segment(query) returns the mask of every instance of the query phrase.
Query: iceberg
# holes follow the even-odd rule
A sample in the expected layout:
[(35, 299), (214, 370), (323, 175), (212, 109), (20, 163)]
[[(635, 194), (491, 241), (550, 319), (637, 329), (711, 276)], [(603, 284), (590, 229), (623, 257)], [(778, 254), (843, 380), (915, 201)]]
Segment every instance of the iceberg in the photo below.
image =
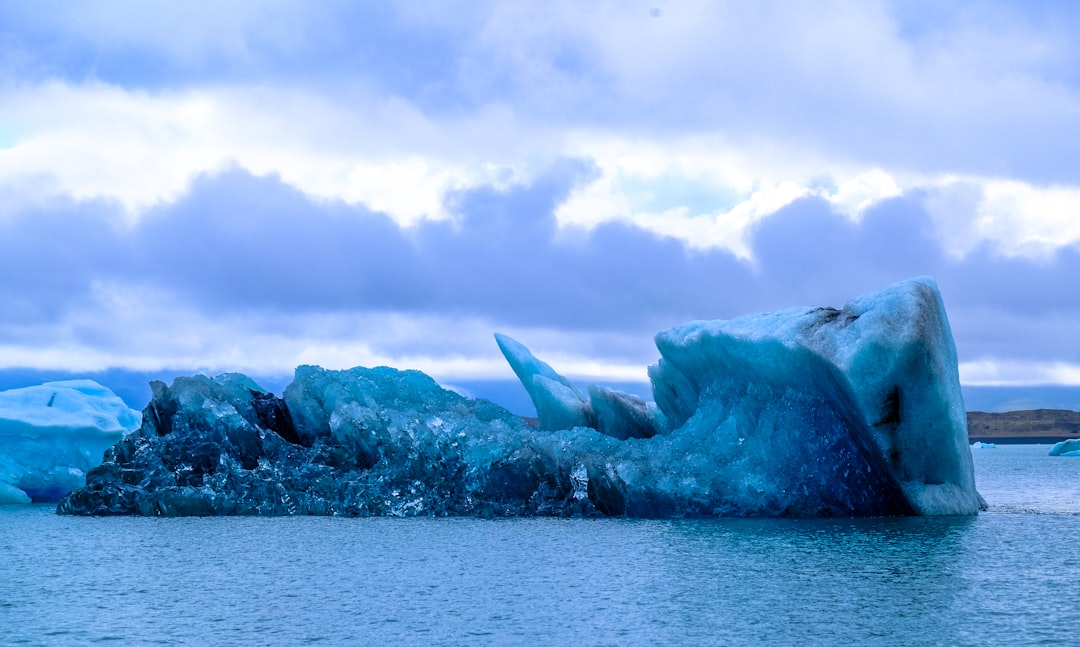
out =
[[(650, 369), (656, 403), (673, 427), (710, 425), (742, 420), (741, 426), (757, 435), (768, 432), (755, 417), (758, 409), (773, 415), (791, 399), (816, 401), (807, 414), (793, 423), (801, 429), (793, 440), (811, 440), (821, 432), (814, 422), (823, 407), (834, 408), (856, 423), (849, 436), (874, 456), (875, 469), (884, 469), (904, 491), (904, 497), (916, 513), (928, 515), (972, 514), (986, 507), (975, 486), (954, 342), (939, 290), (933, 280), (922, 276), (851, 301), (841, 309), (826, 307), (799, 308), (723, 321), (691, 322), (659, 334), (656, 340), (662, 359)], [(816, 373), (821, 377), (807, 384), (804, 377)]]
[(28, 503), (32, 501), (58, 501), (69, 492), (85, 484), (86, 472), (101, 463), (104, 452), (126, 434), (138, 428), (140, 423), (139, 413), (131, 409), (109, 389), (91, 380), (53, 381), (29, 387), (0, 391), (0, 503)]
[(383, 367), (334, 371), (302, 365), (280, 398), (241, 375), (178, 377), (171, 386), (156, 382), (140, 428), (107, 450), (102, 465), (87, 472), (85, 484), (58, 503), (63, 514), (217, 515), (268, 514), (521, 516), (525, 515), (666, 517), (974, 514), (986, 507), (975, 486), (953, 341), (939, 292), (932, 280), (924, 278), (901, 283), (838, 308), (800, 308), (724, 321), (690, 322), (656, 335), (660, 360), (649, 368), (654, 403), (596, 385), (580, 388), (510, 337), (496, 334), (497, 344), (537, 407), (538, 426), (488, 401), (468, 398), (442, 388), (426, 374)]
[(1058, 442), (1052, 446), (1049, 452), (1049, 456), (1077, 457), (1080, 456), (1080, 439), (1066, 439), (1068, 440)]

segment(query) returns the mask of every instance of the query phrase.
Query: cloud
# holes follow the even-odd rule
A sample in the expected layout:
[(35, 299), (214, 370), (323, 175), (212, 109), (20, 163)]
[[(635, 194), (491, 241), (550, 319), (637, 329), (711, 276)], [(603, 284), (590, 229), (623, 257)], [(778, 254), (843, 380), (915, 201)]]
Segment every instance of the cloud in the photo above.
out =
[[(499, 170), (483, 162), (490, 151), (465, 152), (466, 141), (481, 141), (478, 132), (500, 122), (499, 116), (482, 111), (458, 123), (435, 124), (406, 104), (387, 98), (368, 97), (357, 106), (343, 106), (303, 91), (256, 87), (178, 91), (152, 94), (94, 82), (76, 85), (53, 81), (12, 88), (0, 95), (0, 108), (9, 116), (10, 144), (0, 150), (0, 188), (15, 207), (37, 201), (41, 195), (118, 201), (125, 207), (127, 220), (136, 219), (156, 204), (172, 202), (182, 195), (193, 177), (238, 165), (256, 174), (276, 174), (311, 195), (337, 199), (386, 211), (403, 223), (446, 216), (440, 209), (445, 192), (487, 181)], [(448, 147), (445, 132), (452, 132), (457, 141)]]
[(274, 177), (258, 177), (239, 169), (200, 177), (179, 201), (152, 209), (137, 224), (117, 227), (109, 203), (58, 201), (52, 208), (0, 221), (0, 262), (27, 279), (0, 288), (5, 311), (19, 314), (0, 324), (0, 342), (6, 362), (56, 368), (58, 361), (94, 369), (117, 364), (141, 370), (206, 366), (270, 373), (308, 362), (334, 366), (381, 363), (426, 368), (449, 377), (489, 377), (503, 369), (489, 337), (495, 329), (519, 335), (566, 369), (630, 380), (655, 358), (651, 334), (691, 318), (724, 318), (796, 305), (843, 304), (847, 299), (913, 275), (934, 274), (943, 290), (967, 375), (981, 382), (1060, 374), (1034, 371), (1032, 362), (1080, 363), (1080, 344), (1073, 333), (1080, 309), (1068, 279), (1080, 273), (1080, 254), (1066, 250), (1044, 261), (1002, 257), (984, 246), (959, 260), (937, 242), (934, 220), (918, 194), (885, 200), (854, 221), (824, 198), (806, 195), (753, 225), (747, 232), (753, 263), (722, 249), (695, 249), (624, 222), (604, 222), (590, 229), (560, 226), (555, 213), (576, 189), (593, 180), (597, 170), (587, 161), (567, 159), (553, 165), (528, 183), (477, 187), (452, 194), (445, 206), (452, 219), (403, 228), (383, 213), (308, 196)]
[(980, 3), (987, 11), (952, 7), (947, 21), (915, 24), (900, 2), (835, 2), (825, 8), (779, 3), (665, 3), (659, 20), (650, 16), (648, 4), (610, 3), (582, 13), (573, 3), (549, 3), (540, 17), (524, 6), (497, 4), (482, 16), (484, 28), (468, 58), (484, 62), (472, 66), (493, 91), (525, 109), (543, 113), (545, 120), (596, 128), (615, 127), (636, 137), (655, 138), (722, 131), (737, 148), (756, 148), (762, 140), (796, 151), (823, 151), (860, 165), (909, 171), (1017, 177), (1036, 182), (1068, 182), (1077, 175), (1072, 144), (1062, 139), (1080, 108), (1074, 78), (1061, 78), (1076, 55), (1067, 33), (1078, 24), (1074, 12), (995, 10), (999, 3)]
[[(1053, 361), (1038, 362), (1034, 361), (977, 361), (964, 362), (959, 365), (960, 376), (963, 384), (973, 386), (991, 386), (995, 387), (1010, 386), (1045, 385), (1080, 386), (1080, 363), (1072, 363)], [(1041, 408), (1046, 405), (1029, 406), (1026, 408)]]
[(1080, 113), (1075, 10), (991, 2), (922, 8), (887, 2), (836, 3), (810, 9), (788, 3), (597, 3), (586, 12), (577, 4), (458, 3), (384, 6), (341, 3), (162, 7), (90, 2), (37, 13), (7, 2), (0, 9), (0, 270), (21, 280), (0, 284), (0, 343), (6, 362), (272, 368), (300, 361), (409, 363), (477, 375), (494, 369), (490, 330), (502, 329), (584, 371), (599, 356), (620, 369), (652, 361), (651, 333), (689, 318), (721, 318), (797, 304), (835, 303), (914, 274), (934, 274), (944, 291), (967, 376), (984, 381), (1070, 375), (1052, 366), (1080, 364), (1074, 325), (1080, 315), (1071, 280), (1080, 268), (1080, 194), (1074, 126)]
[(817, 195), (854, 220), (884, 200), (921, 192), (945, 247), (961, 256), (988, 242), (1002, 254), (1044, 259), (1060, 248), (1080, 244), (1080, 227), (1073, 216), (1080, 208), (1080, 187), (1066, 184), (1042, 185), (1009, 178), (917, 172), (861, 166), (819, 151), (793, 151), (766, 145), (742, 147), (716, 134), (660, 140), (526, 123), (512, 110), (493, 108), (442, 121), (399, 99), (369, 96), (349, 109), (317, 94), (278, 88), (236, 87), (151, 94), (98, 83), (79, 85), (49, 82), (12, 89), (0, 95), (0, 107), (11, 116), (8, 147), (0, 148), (0, 214), (30, 209), (53, 198), (121, 203), (117, 222), (136, 222), (157, 205), (167, 206), (187, 194), (193, 178), (237, 167), (259, 176), (274, 175), (307, 195), (384, 213), (403, 225), (450, 218), (448, 198), (478, 187), (501, 187), (528, 182), (562, 157), (587, 159), (596, 171), (558, 206), (558, 221), (588, 228), (610, 221), (624, 222), (699, 249), (722, 248), (750, 260), (747, 233), (757, 223), (799, 198)]
[(254, 5), (197, 1), (176, 5), (168, 4), (152, 5), (124, 0), (106, 2), (93, 1), (59, 6), (44, 14), (20, 3), (4, 3), (0, 8), (8, 47), (48, 53), (48, 62), (65, 66), (46, 68), (51, 73), (66, 73), (76, 77), (103, 76), (118, 80), (151, 82), (155, 73), (176, 81), (180, 71), (215, 67), (257, 69), (259, 60), (280, 59), (308, 48), (311, 32), (325, 28), (324, 18), (301, 3), (288, 0), (280, 0)]

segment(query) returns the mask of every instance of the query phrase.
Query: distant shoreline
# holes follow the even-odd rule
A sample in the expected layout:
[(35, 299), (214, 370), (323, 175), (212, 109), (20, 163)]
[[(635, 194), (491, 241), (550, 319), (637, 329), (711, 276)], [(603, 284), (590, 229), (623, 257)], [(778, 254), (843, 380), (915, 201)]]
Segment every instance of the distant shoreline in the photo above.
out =
[(1080, 439), (1080, 412), (1068, 410), (1052, 409), (1038, 409), (993, 413), (973, 411), (967, 413), (969, 443), (979, 441), (1006, 444), (1050, 444), (1070, 439)]
[(1067, 439), (1080, 438), (1080, 436), (1057, 437), (1053, 436), (970, 436), (970, 434), (968, 439), (970, 443), (980, 442), (1001, 445), (1016, 445), (1021, 444), (1044, 445), (1052, 445)]

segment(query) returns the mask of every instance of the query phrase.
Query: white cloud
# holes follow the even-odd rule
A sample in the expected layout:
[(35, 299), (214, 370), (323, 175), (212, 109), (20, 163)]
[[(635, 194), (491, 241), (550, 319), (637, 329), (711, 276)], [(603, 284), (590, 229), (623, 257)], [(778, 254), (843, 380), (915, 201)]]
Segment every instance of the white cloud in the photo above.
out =
[[(1023, 6), (995, 11), (965, 10), (911, 29), (903, 20), (904, 5), (875, 1), (820, 4), (656, 1), (644, 3), (455, 3), (398, 5), (395, 28), (419, 40), (435, 30), (452, 59), (425, 78), (425, 63), (383, 41), (396, 65), (348, 48), (348, 26), (339, 25), (332, 6), (287, 1), (274, 4), (91, 2), (60, 5), (47, 12), (13, 10), (79, 51), (148, 56), (148, 64), (188, 70), (182, 85), (146, 90), (93, 79), (92, 65), (73, 72), (67, 80), (2, 81), (0, 95), (0, 216), (53, 196), (116, 202), (132, 223), (153, 206), (182, 197), (194, 176), (237, 166), (256, 174), (273, 174), (311, 196), (360, 204), (388, 214), (402, 225), (446, 217), (446, 193), (471, 187), (525, 182), (559, 157), (591, 160), (599, 175), (574, 191), (556, 213), (562, 225), (587, 228), (615, 219), (682, 242), (690, 249), (721, 248), (752, 262), (748, 231), (798, 198), (817, 197), (854, 222), (889, 198), (924, 195), (943, 247), (959, 259), (983, 245), (1004, 256), (1041, 259), (1080, 243), (1080, 160), (1072, 133), (1080, 111), (1075, 75), (1074, 28), (1016, 19)], [(0, 357), (5, 365), (92, 370), (114, 365), (150, 371), (164, 367), (280, 373), (306, 361), (336, 368), (384, 363), (450, 378), (510, 376), (490, 337), (497, 321), (380, 313), (211, 316), (138, 287), (99, 285), (89, 304), (71, 304), (67, 318), (50, 325), (0, 321)], [(618, 343), (625, 352), (596, 351), (611, 336), (601, 331), (509, 330), (562, 372), (587, 379), (640, 380), (651, 357), (648, 340)], [(1080, 383), (1077, 364), (989, 359), (961, 363), (965, 384)], [(322, 81), (278, 80), (276, 69), (291, 51), (304, 51), (304, 65), (328, 64)], [(45, 48), (27, 64), (0, 63), (6, 80), (25, 69), (65, 65)], [(233, 65), (213, 83), (199, 81), (198, 69)], [(419, 78), (412, 86), (390, 78), (403, 70)], [(339, 54), (353, 66), (334, 67), (328, 57)]]
[(1080, 364), (1065, 362), (984, 359), (974, 361), (960, 362), (959, 367), (960, 379), (963, 384), (971, 386), (1020, 386), (1057, 384), (1061, 385), (1080, 386)]
[(938, 224), (943, 246), (957, 257), (962, 257), (980, 245), (988, 244), (998, 253), (1008, 257), (1022, 257), (1033, 260), (1047, 258), (1059, 249), (1080, 244), (1080, 186), (1037, 186), (1013, 179), (945, 176), (928, 183), (926, 205)]
[(740, 146), (714, 133), (658, 139), (523, 123), (506, 106), (495, 106), (455, 119), (434, 119), (399, 98), (367, 98), (347, 108), (323, 97), (283, 88), (212, 88), (153, 94), (97, 83), (79, 85), (51, 82), (12, 88), (0, 97), (11, 144), (0, 150), (0, 183), (8, 212), (48, 194), (119, 202), (133, 221), (149, 207), (181, 197), (192, 177), (236, 165), (257, 174), (273, 174), (310, 195), (362, 205), (387, 213), (404, 225), (449, 217), (443, 206), (447, 192), (480, 185), (524, 181), (547, 161), (563, 156), (590, 159), (600, 171), (597, 180), (576, 190), (556, 212), (561, 224), (589, 227), (614, 218), (683, 242), (691, 249), (722, 248), (750, 260), (747, 231), (755, 223), (801, 197), (818, 196), (855, 221), (879, 202), (915, 190), (925, 190), (945, 247), (960, 257), (985, 242), (1006, 256), (1045, 257), (1061, 247), (1080, 243), (1080, 186), (1039, 186), (1016, 179), (949, 174), (939, 175), (859, 165), (821, 151), (781, 149), (765, 141)]
[[(319, 97), (285, 89), (253, 88), (215, 88), (153, 94), (97, 83), (78, 85), (49, 82), (13, 88), (0, 95), (0, 108), (11, 120), (11, 145), (0, 150), (0, 185), (7, 193), (9, 207), (34, 201), (42, 192), (69, 196), (78, 200), (105, 199), (119, 202), (133, 221), (154, 204), (172, 201), (184, 193), (192, 177), (236, 165), (256, 174), (274, 174), (312, 196), (342, 200), (386, 212), (405, 226), (424, 218), (444, 219), (443, 198), (448, 191), (484, 183), (497, 183), (503, 174), (481, 155), (472, 155), (463, 148), (489, 113), (474, 115), (468, 123), (436, 125), (396, 99), (377, 99), (347, 108)], [(445, 154), (445, 137), (434, 134), (444, 128), (461, 138), (453, 144), (453, 155)]]
[(1033, 257), (1043, 256), (1062, 246), (1073, 245), (1080, 241), (1080, 187), (1053, 186), (1037, 187), (1020, 181), (995, 179), (982, 183), (983, 195), (976, 212), (975, 230), (981, 238), (995, 241), (1006, 255)]
[[(212, 374), (234, 371), (257, 375), (287, 375), (298, 365), (313, 364), (332, 369), (385, 365), (403, 369), (419, 369), (439, 380), (488, 379), (516, 379), (494, 342), (493, 331), (501, 327), (479, 316), (410, 314), (371, 311), (328, 313), (207, 313), (193, 308), (178, 297), (146, 286), (97, 282), (87, 298), (71, 306), (62, 317), (53, 323), (0, 321), (0, 367), (77, 371), (98, 371), (113, 367), (143, 371), (173, 370), (196, 371)], [(586, 380), (646, 381), (646, 367), (657, 356), (648, 336), (633, 340), (609, 331), (570, 331), (547, 328), (501, 328), (529, 344), (566, 376)]]
[(819, 193), (839, 211), (855, 219), (859, 219), (870, 208), (884, 200), (902, 195), (903, 190), (898, 183), (898, 179), (879, 168), (872, 168), (864, 171), (856, 172), (844, 178), (839, 178), (839, 183), (834, 191), (819, 190)]

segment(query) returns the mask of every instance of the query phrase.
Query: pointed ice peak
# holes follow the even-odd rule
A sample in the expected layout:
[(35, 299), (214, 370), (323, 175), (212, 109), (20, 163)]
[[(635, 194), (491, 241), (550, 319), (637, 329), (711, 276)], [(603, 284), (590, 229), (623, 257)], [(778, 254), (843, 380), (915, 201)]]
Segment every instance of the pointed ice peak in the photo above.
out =
[(548, 364), (537, 358), (526, 346), (506, 335), (495, 332), (494, 337), (501, 351), (536, 405), (537, 393), (533, 378), (538, 375), (567, 387), (572, 393), (582, 400), (586, 400), (580, 390), (570, 381), (558, 373)]
[(534, 356), (526, 346), (503, 334), (495, 333), (495, 339), (502, 352), (529, 395), (536, 409), (540, 427), (549, 430), (569, 428), (577, 426), (593, 426), (593, 416), (589, 400), (577, 386), (554, 370), (551, 366)]

